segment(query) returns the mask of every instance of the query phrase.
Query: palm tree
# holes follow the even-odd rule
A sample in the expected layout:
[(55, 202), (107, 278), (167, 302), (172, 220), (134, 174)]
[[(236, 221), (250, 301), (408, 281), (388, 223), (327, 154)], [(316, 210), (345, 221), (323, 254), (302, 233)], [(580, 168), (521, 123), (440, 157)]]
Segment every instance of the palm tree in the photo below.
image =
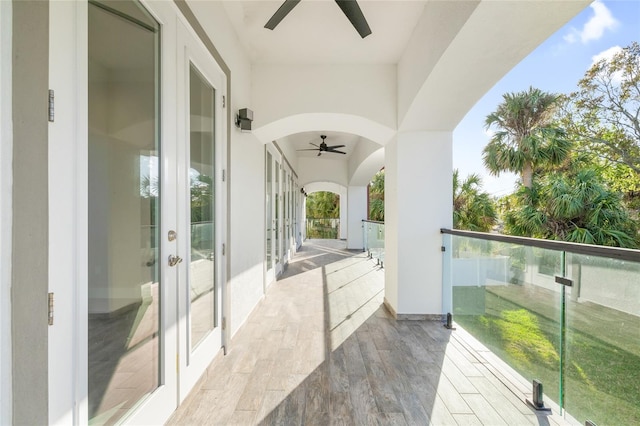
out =
[(490, 230), (496, 222), (497, 216), (494, 204), (489, 195), (484, 192), (480, 192), (482, 186), (481, 179), (477, 174), (470, 174), (464, 181), (460, 182), (458, 169), (453, 171), (453, 216), (454, 228), (486, 232)]
[(609, 189), (597, 169), (582, 166), (578, 168), (575, 164), (569, 171), (549, 173), (531, 188), (522, 188), (512, 196), (512, 206), (505, 214), (505, 230), (508, 234), (589, 244), (636, 248), (640, 242), (637, 225), (624, 208), (620, 194)]
[(384, 221), (384, 184), (385, 178), (384, 169), (383, 169), (375, 174), (369, 186), (369, 220)]
[(487, 130), (495, 126), (496, 131), (483, 151), (483, 160), (486, 167), (492, 174), (497, 176), (502, 172), (508, 171), (520, 174), (524, 187), (532, 188), (534, 171), (539, 167), (558, 165), (565, 161), (568, 156), (571, 145), (563, 130), (552, 126), (552, 119), (559, 99), (558, 95), (544, 92), (531, 86), (528, 91), (503, 94), (503, 102), (498, 106), (496, 111), (486, 117), (485, 123)]
[(307, 196), (306, 207), (306, 216), (310, 219), (320, 219), (339, 218), (339, 195), (331, 192), (323, 191), (312, 193)]

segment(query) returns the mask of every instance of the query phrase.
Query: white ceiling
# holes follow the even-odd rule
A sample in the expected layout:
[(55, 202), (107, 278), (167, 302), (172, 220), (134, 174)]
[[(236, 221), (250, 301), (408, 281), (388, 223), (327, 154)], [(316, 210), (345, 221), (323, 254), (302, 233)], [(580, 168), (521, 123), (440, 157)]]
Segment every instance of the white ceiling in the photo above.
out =
[(304, 64), (326, 63), (355, 64), (394, 64), (398, 62), (413, 31), (423, 11), (426, 1), (422, 0), (403, 1), (395, 0), (362, 0), (358, 2), (372, 31), (371, 35), (362, 39), (338, 6), (334, 0), (302, 0), (280, 23), (273, 31), (265, 28), (265, 24), (281, 5), (283, 1), (252, 1), (232, 0), (224, 2), (224, 6), (240, 40), (250, 57), (253, 63)]
[[(396, 64), (401, 57), (426, 4), (426, 0), (359, 0), (358, 3), (372, 31), (371, 35), (362, 39), (334, 0), (302, 0), (280, 23), (273, 31), (263, 27), (282, 4), (281, 0), (273, 1), (269, 0), (257, 1), (230, 0), (222, 2), (241, 42), (253, 63), (284, 64)], [(299, 157), (313, 157), (320, 159), (348, 159), (360, 140), (359, 136), (337, 132), (319, 131), (294, 134), (282, 139), (280, 143), (292, 144)], [(316, 151), (296, 151), (314, 147), (308, 143), (321, 144), (320, 134), (327, 134), (327, 145), (347, 145), (341, 149), (348, 154), (323, 153), (319, 158)]]
[[(298, 157), (302, 157), (315, 158), (327, 160), (347, 160), (358, 144), (361, 138), (356, 135), (338, 132), (316, 131), (318, 132), (304, 132), (291, 135), (284, 138), (280, 141), (291, 145), (297, 152)], [(318, 158), (318, 151), (298, 151), (299, 150), (312, 149), (315, 147), (310, 144), (311, 142), (319, 146), (322, 140), (320, 136), (324, 134), (328, 137), (325, 140), (328, 146), (337, 145), (345, 145), (345, 148), (337, 148), (341, 151), (346, 152), (346, 155), (334, 153), (328, 153), (324, 152)]]

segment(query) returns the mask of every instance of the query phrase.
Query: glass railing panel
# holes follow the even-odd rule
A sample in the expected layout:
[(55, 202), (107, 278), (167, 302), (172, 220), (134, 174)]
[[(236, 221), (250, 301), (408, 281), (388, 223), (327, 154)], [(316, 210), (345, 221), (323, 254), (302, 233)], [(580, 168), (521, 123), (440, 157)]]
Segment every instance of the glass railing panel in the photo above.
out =
[(384, 223), (371, 221), (363, 221), (364, 237), (364, 249), (372, 259), (378, 260), (382, 264), (384, 261), (384, 251), (385, 229)]
[(567, 326), (566, 330), (567, 346), (564, 376), (565, 410), (582, 424), (588, 419), (597, 424), (625, 425), (640, 424), (640, 263), (600, 257), (573, 254), (567, 256), (567, 269), (574, 285), (568, 289), (566, 308)]
[(562, 252), (519, 245), (460, 236), (452, 236), (450, 274), (453, 317), (456, 323), (470, 333), (490, 350), (508, 364), (529, 382), (536, 379), (542, 383), (545, 395), (555, 401), (559, 399), (560, 342), (561, 324), (561, 286), (555, 283), (554, 277), (562, 272)]
[(336, 218), (327, 218), (325, 219), (306, 219), (306, 237), (310, 239), (339, 239), (340, 220)]

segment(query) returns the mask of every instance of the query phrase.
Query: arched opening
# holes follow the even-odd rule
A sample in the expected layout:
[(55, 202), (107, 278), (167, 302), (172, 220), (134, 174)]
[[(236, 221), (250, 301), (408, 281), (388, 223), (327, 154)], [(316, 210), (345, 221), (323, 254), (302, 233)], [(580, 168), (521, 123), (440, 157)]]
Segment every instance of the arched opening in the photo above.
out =
[(317, 191), (307, 195), (305, 206), (306, 224), (306, 237), (310, 239), (339, 239), (340, 231), (340, 209), (341, 199), (340, 194), (329, 191)]

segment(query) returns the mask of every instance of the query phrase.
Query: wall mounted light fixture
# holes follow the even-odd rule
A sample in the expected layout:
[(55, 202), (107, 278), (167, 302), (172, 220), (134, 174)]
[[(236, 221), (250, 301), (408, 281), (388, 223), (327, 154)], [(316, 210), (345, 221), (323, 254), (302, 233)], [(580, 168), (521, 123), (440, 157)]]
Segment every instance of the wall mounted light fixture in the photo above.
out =
[(235, 123), (237, 128), (238, 128), (242, 131), (251, 132), (251, 126), (253, 119), (253, 111), (247, 108), (244, 108), (239, 110), (236, 116), (236, 121)]

